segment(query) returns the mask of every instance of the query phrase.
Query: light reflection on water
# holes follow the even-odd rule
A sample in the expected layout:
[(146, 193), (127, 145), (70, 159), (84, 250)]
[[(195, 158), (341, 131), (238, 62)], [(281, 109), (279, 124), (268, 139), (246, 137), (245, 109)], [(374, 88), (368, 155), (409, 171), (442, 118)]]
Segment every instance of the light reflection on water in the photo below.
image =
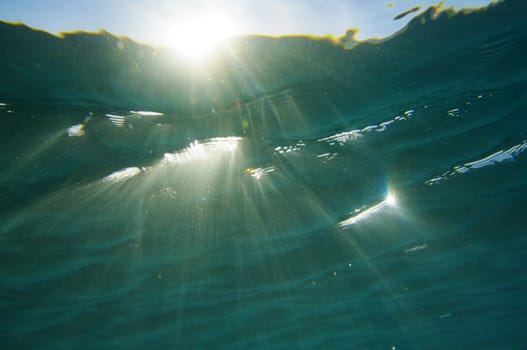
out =
[(85, 125), (83, 124), (76, 124), (78, 125), (74, 125), (68, 128), (67, 131), (68, 136), (72, 137), (76, 136), (77, 137), (83, 136), (85, 135), (85, 131), (84, 129)]
[(219, 155), (226, 152), (233, 152), (237, 147), (242, 138), (240, 137), (220, 137), (207, 140), (202, 142), (196, 141), (192, 142), (189, 146), (182, 151), (171, 153), (165, 153), (164, 160), (169, 163), (179, 163), (196, 160), (200, 160), (213, 159)]
[(126, 180), (131, 178), (141, 173), (142, 171), (143, 170), (137, 167), (130, 167), (114, 172), (111, 174), (102, 179), (103, 182), (117, 182)]
[(414, 109), (408, 109), (402, 113), (386, 121), (374, 125), (370, 125), (362, 128), (349, 131), (342, 132), (331, 136), (319, 139), (320, 142), (327, 142), (331, 145), (335, 145), (336, 142), (340, 145), (343, 145), (363, 136), (365, 134), (373, 131), (378, 132), (382, 132), (386, 131), (388, 126), (389, 126), (395, 122), (409, 120), (407, 119), (411, 118), (415, 111)]
[(352, 225), (357, 223), (367, 218), (376, 213), (382, 209), (388, 206), (393, 207), (397, 205), (397, 201), (394, 192), (389, 192), (386, 196), (384, 200), (365, 209), (358, 209), (348, 218), (340, 222), (339, 226), (344, 229), (348, 228)]
[(435, 185), (454, 176), (467, 173), (473, 170), (491, 166), (501, 162), (512, 161), (521, 153), (527, 150), (527, 142), (525, 139), (523, 142), (504, 150), (499, 150), (481, 159), (454, 166), (452, 170), (447, 171), (426, 181), (426, 185)]
[(257, 179), (259, 179), (263, 176), (275, 171), (277, 167), (273, 166), (268, 166), (270, 167), (261, 168), (263, 167), (255, 168), (246, 168), (245, 171), (251, 176)]

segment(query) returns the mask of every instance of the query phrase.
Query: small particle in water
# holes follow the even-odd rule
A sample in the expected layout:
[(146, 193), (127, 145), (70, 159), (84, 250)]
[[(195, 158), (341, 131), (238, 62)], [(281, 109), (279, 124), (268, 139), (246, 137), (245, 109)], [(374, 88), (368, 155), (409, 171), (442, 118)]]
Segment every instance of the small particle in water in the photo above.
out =
[(352, 264), (350, 263), (349, 262), (348, 267), (352, 267)]
[(336, 276), (337, 272), (335, 271), (334, 270), (333, 275)]
[(451, 315), (450, 313), (446, 313), (441, 315), (440, 314), (439, 318), (442, 319), (450, 317)]
[(396, 350), (397, 349), (395, 345), (392, 345), (391, 348), (391, 350)]

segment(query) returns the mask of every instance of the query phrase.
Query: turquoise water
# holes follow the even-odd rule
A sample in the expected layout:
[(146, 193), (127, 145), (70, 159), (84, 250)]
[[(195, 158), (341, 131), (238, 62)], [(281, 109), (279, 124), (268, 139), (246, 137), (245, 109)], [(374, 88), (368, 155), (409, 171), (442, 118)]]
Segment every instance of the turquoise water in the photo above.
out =
[(75, 33), (60, 39), (24, 26), (1, 23), (0, 88), (0, 341), (4, 349), (526, 349), (527, 279), (525, 272), (527, 240), (527, 68), (526, 2), (508, 1), (478, 12), (436, 15), (432, 9), (412, 21), (405, 30), (384, 41), (358, 44), (348, 51), (333, 42), (305, 37), (274, 38), (250, 37), (235, 39), (207, 66), (190, 65), (168, 52), (106, 34)]

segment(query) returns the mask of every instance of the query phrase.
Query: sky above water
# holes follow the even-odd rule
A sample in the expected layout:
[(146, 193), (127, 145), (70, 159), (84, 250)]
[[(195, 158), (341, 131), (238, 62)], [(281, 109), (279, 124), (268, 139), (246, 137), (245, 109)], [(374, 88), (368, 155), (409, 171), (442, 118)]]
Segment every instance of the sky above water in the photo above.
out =
[[(30, 26), (46, 30), (53, 33), (78, 30), (95, 31), (102, 29), (118, 35), (125, 35), (138, 41), (169, 46), (199, 31), (204, 38), (218, 36), (253, 34), (275, 35), (292, 34), (331, 35), (337, 37), (344, 35), (347, 29), (354, 27), (361, 29), (357, 37), (362, 40), (372, 37), (383, 37), (393, 33), (406, 24), (412, 17), (439, 1), (393, 0), (206, 0), (160, 0), (156, 1), (146, 0), (93, 0), (89, 1), (39, 0), (0, 0), (0, 19), (13, 22), (22, 22)], [(467, 6), (480, 6), (490, 4), (491, 0), (446, 0), (443, 5), (459, 8)], [(399, 20), (392, 20), (397, 15), (415, 6), (421, 6), (421, 10), (413, 13)]]

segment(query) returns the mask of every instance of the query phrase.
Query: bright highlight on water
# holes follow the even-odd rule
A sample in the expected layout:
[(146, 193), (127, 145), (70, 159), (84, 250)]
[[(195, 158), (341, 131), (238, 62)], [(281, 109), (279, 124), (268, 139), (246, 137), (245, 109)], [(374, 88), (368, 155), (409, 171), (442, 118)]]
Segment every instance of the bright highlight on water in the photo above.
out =
[(388, 206), (392, 206), (392, 207), (396, 206), (397, 202), (395, 195), (393, 193), (389, 192), (386, 196), (384, 200), (380, 202), (369, 207), (364, 208), (356, 209), (352, 216), (345, 220), (340, 222), (339, 225), (344, 229), (358, 222), (371, 216), (371, 215)]

